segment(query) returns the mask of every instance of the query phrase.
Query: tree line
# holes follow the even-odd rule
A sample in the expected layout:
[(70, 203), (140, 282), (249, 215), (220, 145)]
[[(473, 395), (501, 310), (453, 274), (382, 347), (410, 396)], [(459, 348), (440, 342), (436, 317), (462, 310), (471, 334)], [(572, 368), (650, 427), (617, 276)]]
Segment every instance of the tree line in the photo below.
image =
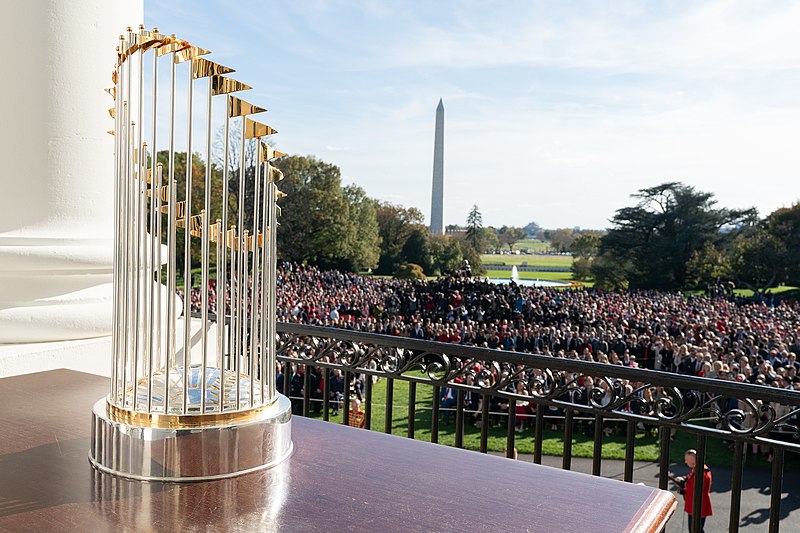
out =
[[(355, 185), (342, 185), (340, 168), (311, 156), (287, 156), (273, 163), (285, 176), (277, 187), (288, 195), (280, 200), (281, 212), (277, 234), (278, 256), (280, 260), (313, 264), (322, 267), (358, 272), (372, 271), (378, 274), (422, 276), (454, 272), (460, 269), (465, 258), (478, 268), (480, 261), (479, 253), (461, 236), (431, 235), (420, 210), (370, 198), (362, 188)], [(193, 154), (191, 159), (192, 213), (199, 213), (204, 207), (206, 163), (199, 154)], [(239, 203), (239, 158), (237, 153), (228, 158), (228, 199), (229, 225), (236, 225)], [(243, 224), (250, 225), (253, 219), (251, 208), (254, 192), (254, 151), (245, 152), (246, 166), (243, 203)], [(223, 183), (222, 160), (216, 156), (211, 163), (211, 174), (212, 221), (220, 217)], [(174, 176), (179, 198), (184, 198), (186, 183), (186, 153), (176, 152), (174, 158)], [(157, 161), (164, 165), (165, 174), (164, 181), (168, 179), (168, 151), (157, 153)], [(193, 247), (191, 257), (193, 268), (200, 267), (200, 247)], [(184, 271), (184, 254), (177, 254), (178, 272)], [(178, 250), (183, 248), (184, 232), (180, 231), (176, 235)], [(162, 223), (162, 241), (166, 242), (166, 219)]]
[(595, 287), (610, 289), (639, 288), (654, 289), (702, 289), (730, 282), (758, 293), (780, 284), (800, 286), (800, 203), (778, 209), (761, 218), (754, 208), (732, 209), (718, 207), (714, 195), (679, 182), (668, 182), (654, 187), (641, 189), (631, 196), (638, 201), (635, 205), (618, 209), (611, 221), (612, 226), (597, 242), (596, 249), (577, 255), (572, 269), (595, 281)]
[(274, 164), (284, 172), (284, 179), (278, 187), (288, 195), (281, 202), (282, 213), (278, 234), (278, 256), (283, 260), (311, 263), (321, 267), (358, 272), (370, 270), (377, 274), (419, 277), (457, 271), (465, 258), (477, 266), (480, 262), (479, 253), (463, 239), (446, 235), (431, 235), (420, 210), (370, 198), (361, 187), (353, 185), (342, 186), (340, 169), (336, 166), (319, 160), (311, 156), (287, 156)]
[[(780, 284), (800, 286), (800, 203), (778, 209), (761, 218), (754, 208), (732, 209), (718, 207), (714, 195), (679, 182), (669, 182), (633, 193), (636, 204), (617, 210), (607, 231), (544, 230), (533, 222), (522, 228), (504, 226), (500, 228), (484, 227), (478, 205), (472, 207), (464, 226), (449, 226), (447, 235), (431, 235), (420, 210), (370, 198), (360, 186), (342, 185), (340, 168), (311, 156), (287, 156), (274, 163), (285, 175), (278, 187), (288, 195), (280, 201), (282, 212), (278, 234), (278, 259), (356, 272), (368, 271), (388, 275), (421, 276), (458, 272), (466, 259), (476, 274), (481, 272), (480, 253), (508, 246), (509, 251), (526, 236), (548, 240), (552, 250), (572, 253), (574, 279), (594, 281), (596, 288), (701, 289), (728, 281), (759, 293)], [(203, 209), (205, 162), (196, 154), (192, 155), (193, 213)], [(230, 223), (234, 225), (239, 202), (239, 177), (238, 158), (233, 158), (229, 171), (229, 201)], [(244, 192), (244, 224), (252, 220), (247, 199), (253, 196), (252, 165), (247, 165)], [(222, 196), (221, 162), (214, 160), (211, 169), (211, 195), (216, 199)], [(179, 192), (185, 189), (186, 153), (175, 153), (175, 177)], [(212, 201), (212, 220), (219, 217), (219, 201)], [(167, 167), (168, 154), (160, 151), (156, 159)], [(199, 250), (192, 250), (192, 266), (199, 266)], [(179, 272), (183, 270), (183, 255), (178, 253)], [(178, 248), (182, 248), (183, 233), (178, 231)]]

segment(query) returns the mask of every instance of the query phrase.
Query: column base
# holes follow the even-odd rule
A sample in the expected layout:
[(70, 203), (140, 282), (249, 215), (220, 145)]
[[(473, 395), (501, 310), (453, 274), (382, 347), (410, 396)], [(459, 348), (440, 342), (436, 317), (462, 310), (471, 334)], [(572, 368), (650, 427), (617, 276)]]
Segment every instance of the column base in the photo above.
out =
[(109, 377), (111, 373), (112, 349), (111, 336), (97, 338), (67, 341), (20, 344), (0, 344), (0, 378), (5, 377), (64, 368), (77, 371), (90, 373)]

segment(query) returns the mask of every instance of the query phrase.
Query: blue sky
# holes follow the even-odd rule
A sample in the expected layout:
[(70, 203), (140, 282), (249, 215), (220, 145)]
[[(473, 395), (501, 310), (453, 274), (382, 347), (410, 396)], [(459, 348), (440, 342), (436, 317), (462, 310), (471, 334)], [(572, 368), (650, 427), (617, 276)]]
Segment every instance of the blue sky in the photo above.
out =
[(208, 58), (238, 70), (234, 77), (255, 87), (241, 97), (270, 109), (262, 119), (279, 130), (275, 146), (290, 154), (310, 154), (341, 167), (344, 183), (357, 183), (372, 197), (419, 208), (429, 216), (435, 109), (440, 96), (445, 104), (445, 223), (463, 224), (471, 205), (478, 204), (486, 225), (523, 225), (533, 220), (545, 227), (605, 228), (616, 209), (631, 204), (630, 192), (675, 179), (716, 194), (721, 207), (757, 207), (762, 214), (800, 200), (800, 2), (711, 1), (674, 2), (414, 1), (229, 1), (145, 0), (145, 23), (212, 50)]

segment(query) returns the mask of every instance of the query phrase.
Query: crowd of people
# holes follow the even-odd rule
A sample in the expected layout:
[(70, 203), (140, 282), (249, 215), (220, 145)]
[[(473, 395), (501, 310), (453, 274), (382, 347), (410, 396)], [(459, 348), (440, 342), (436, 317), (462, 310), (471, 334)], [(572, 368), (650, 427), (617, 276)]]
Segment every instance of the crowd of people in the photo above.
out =
[[(442, 277), (436, 280), (414, 280), (379, 278), (331, 270), (320, 270), (312, 266), (284, 263), (279, 266), (277, 280), (277, 317), (279, 321), (317, 325), (566, 358), (675, 372), (687, 375), (760, 384), (773, 387), (800, 390), (800, 304), (791, 301), (769, 302), (738, 299), (728, 293), (689, 296), (679, 292), (647, 291), (610, 292), (586, 288), (568, 290), (495, 283), (473, 277), (462, 276)], [(199, 310), (202, 289), (195, 287), (192, 294), (192, 309)], [(211, 302), (217, 302), (213, 285), (209, 287)]]
[[(743, 299), (654, 291), (607, 292), (588, 288), (568, 290), (501, 284), (469, 277), (445, 277), (434, 280), (404, 280), (373, 277), (286, 263), (277, 268), (277, 320), (469, 345), (669, 371), (685, 374), (800, 389), (800, 361), (800, 305), (796, 302), (759, 303)], [(196, 286), (192, 292), (192, 310), (200, 311), (201, 289)], [(210, 285), (211, 313), (216, 313), (216, 290)]]

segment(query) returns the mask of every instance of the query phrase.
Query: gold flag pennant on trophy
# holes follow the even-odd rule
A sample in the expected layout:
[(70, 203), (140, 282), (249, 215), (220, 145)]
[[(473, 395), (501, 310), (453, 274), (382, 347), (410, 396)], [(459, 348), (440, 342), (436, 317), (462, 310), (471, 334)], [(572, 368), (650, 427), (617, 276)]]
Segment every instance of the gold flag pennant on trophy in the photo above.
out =
[(245, 138), (248, 139), (256, 138), (268, 135), (272, 135), (278, 133), (273, 128), (265, 124), (246, 118), (245, 119)]
[(175, 63), (181, 63), (185, 61), (192, 60), (202, 55), (210, 54), (210, 51), (193, 45), (189, 45), (177, 51), (175, 55)]
[(228, 94), (229, 93), (252, 89), (252, 87), (239, 81), (221, 76), (211, 76), (212, 84), (212, 95)]
[(276, 150), (271, 146), (267, 143), (262, 142), (261, 145), (262, 145), (261, 160), (263, 162), (268, 162), (272, 160), (277, 158), (284, 157), (286, 154)]
[(174, 35), (164, 38), (156, 49), (157, 56), (162, 56), (172, 52), (177, 52), (186, 48), (191, 47), (191, 44), (187, 41), (178, 38)]
[(229, 94), (229, 116), (230, 118), (265, 112), (267, 111), (267, 109), (257, 106)]
[(194, 79), (204, 78), (211, 76), (217, 76), (234, 72), (236, 71), (233, 69), (205, 59), (203, 58), (194, 58), (192, 61), (192, 75)]
[(284, 176), (282, 171), (276, 167), (270, 166), (269, 169), (268, 182), (273, 183), (283, 180)]

